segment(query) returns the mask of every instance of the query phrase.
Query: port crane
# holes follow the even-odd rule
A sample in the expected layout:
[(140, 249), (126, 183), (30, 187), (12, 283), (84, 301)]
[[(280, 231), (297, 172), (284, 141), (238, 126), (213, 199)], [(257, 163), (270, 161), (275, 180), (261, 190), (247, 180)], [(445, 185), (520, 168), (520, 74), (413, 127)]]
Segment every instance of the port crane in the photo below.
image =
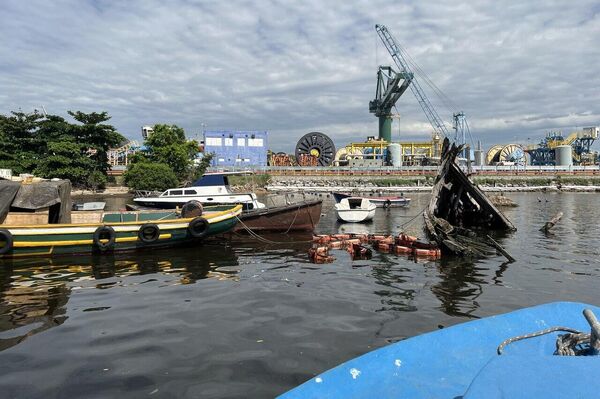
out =
[[(376, 24), (375, 28), (380, 38), (393, 60), (399, 70), (394, 76), (404, 79), (404, 84), (409, 87), (416, 98), (430, 123), (435, 133), (443, 137), (450, 137), (450, 133), (447, 127), (426, 95), (415, 75), (409, 65), (408, 56), (402, 53), (403, 51), (385, 25)], [(463, 111), (453, 112), (453, 120), (454, 140), (463, 144), (466, 142), (466, 134), (470, 135), (469, 127)], [(381, 67), (378, 74), (378, 93), (375, 100), (370, 103), (370, 111), (380, 117), (380, 138), (382, 131), (382, 117), (376, 111), (382, 114), (383, 107), (376, 109), (377, 104), (372, 104), (380, 97), (386, 96), (379, 96), (379, 78), (381, 71)], [(434, 89), (442, 96), (445, 97), (442, 92), (433, 85)], [(401, 90), (400, 95), (405, 91)], [(400, 97), (397, 95), (396, 100)]]
[(413, 78), (413, 74), (405, 72), (397, 72), (393, 70), (391, 66), (379, 66), (377, 74), (377, 86), (375, 99), (369, 102), (369, 111), (379, 118), (379, 139), (391, 142), (392, 108), (409, 86)]

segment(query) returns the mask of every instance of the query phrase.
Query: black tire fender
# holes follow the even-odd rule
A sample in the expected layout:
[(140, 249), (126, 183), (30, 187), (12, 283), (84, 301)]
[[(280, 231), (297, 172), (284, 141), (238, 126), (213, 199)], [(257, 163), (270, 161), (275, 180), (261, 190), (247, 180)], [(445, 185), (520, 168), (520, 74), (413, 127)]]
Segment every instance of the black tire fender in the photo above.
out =
[(154, 243), (159, 239), (160, 235), (160, 229), (158, 225), (153, 223), (145, 223), (139, 228), (138, 233), (138, 237), (140, 241), (146, 244)]
[[(113, 249), (115, 245), (116, 239), (116, 233), (114, 229), (110, 226), (103, 225), (105, 226), (99, 226), (95, 231), (93, 237), (93, 241), (94, 247), (102, 252)], [(102, 242), (101, 240), (109, 238), (107, 242)]]
[(391, 206), (391, 202), (388, 198), (384, 203), (383, 207), (386, 208), (390, 208)]
[(208, 232), (209, 228), (209, 222), (205, 218), (201, 217), (197, 217), (190, 221), (187, 229), (189, 235), (194, 238), (202, 238), (206, 236)]
[(0, 255), (6, 254), (7, 253), (12, 250), (14, 243), (14, 239), (12, 233), (11, 234), (9, 230), (4, 229), (0, 229), (0, 241), (4, 241), (5, 243), (6, 244), (1, 247), (0, 248)]

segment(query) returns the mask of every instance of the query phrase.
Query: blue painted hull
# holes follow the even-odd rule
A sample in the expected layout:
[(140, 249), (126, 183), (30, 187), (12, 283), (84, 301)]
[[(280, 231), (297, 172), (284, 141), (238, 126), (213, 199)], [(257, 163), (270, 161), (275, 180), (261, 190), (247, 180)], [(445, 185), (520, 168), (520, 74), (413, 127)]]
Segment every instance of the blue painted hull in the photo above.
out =
[(556, 302), (465, 323), (405, 340), (374, 351), (342, 364), (314, 378), (280, 397), (284, 399), (303, 398), (459, 398), (467, 399), (482, 398), (595, 398), (600, 396), (600, 356), (572, 357), (554, 356), (556, 338), (559, 333), (554, 333), (513, 343), (505, 348), (504, 355), (498, 355), (496, 351), (499, 344), (509, 338), (557, 326), (569, 327), (589, 333), (590, 327), (582, 314), (583, 308), (589, 308), (600, 317), (600, 308), (579, 303)]

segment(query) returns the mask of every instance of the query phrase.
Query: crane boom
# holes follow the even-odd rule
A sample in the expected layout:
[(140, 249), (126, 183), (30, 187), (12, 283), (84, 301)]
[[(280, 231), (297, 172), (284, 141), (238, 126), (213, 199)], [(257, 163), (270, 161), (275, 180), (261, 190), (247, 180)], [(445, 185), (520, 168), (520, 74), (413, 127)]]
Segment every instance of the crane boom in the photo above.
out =
[(433, 128), (435, 132), (439, 134), (443, 137), (449, 137), (449, 131), (431, 103), (425, 94), (408, 64), (395, 40), (388, 30), (385, 25), (376, 25), (375, 28), (381, 40), (393, 59), (400, 72), (412, 77), (412, 81), (409, 87), (413, 93)]

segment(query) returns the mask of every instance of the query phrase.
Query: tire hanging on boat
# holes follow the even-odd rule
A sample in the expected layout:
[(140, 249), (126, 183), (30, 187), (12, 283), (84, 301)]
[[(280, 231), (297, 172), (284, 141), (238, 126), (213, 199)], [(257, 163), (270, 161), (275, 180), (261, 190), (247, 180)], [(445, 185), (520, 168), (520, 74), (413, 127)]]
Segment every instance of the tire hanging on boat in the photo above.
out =
[(388, 199), (384, 202), (383, 206), (385, 209), (386, 207), (386, 209), (391, 207), (391, 203), (390, 199)]
[(146, 244), (154, 243), (159, 239), (160, 235), (160, 229), (158, 225), (153, 223), (146, 223), (141, 226), (138, 231), (138, 237), (140, 241)]
[(4, 245), (0, 247), (0, 255), (2, 255), (7, 253), (12, 249), (14, 242), (14, 240), (11, 232), (5, 229), (0, 229), (0, 242), (4, 241)]
[(203, 212), (203, 208), (202, 203), (196, 200), (190, 200), (183, 205), (181, 209), (181, 217), (184, 218), (188, 218), (197, 217), (201, 216)]
[(202, 238), (207, 235), (209, 228), (209, 223), (205, 218), (201, 217), (195, 217), (189, 224), (187, 230), (189, 235), (194, 238)]
[(93, 244), (95, 248), (102, 252), (114, 249), (115, 244), (116, 240), (116, 232), (112, 227), (104, 225), (106, 226), (101, 226), (96, 229), (93, 236)]

